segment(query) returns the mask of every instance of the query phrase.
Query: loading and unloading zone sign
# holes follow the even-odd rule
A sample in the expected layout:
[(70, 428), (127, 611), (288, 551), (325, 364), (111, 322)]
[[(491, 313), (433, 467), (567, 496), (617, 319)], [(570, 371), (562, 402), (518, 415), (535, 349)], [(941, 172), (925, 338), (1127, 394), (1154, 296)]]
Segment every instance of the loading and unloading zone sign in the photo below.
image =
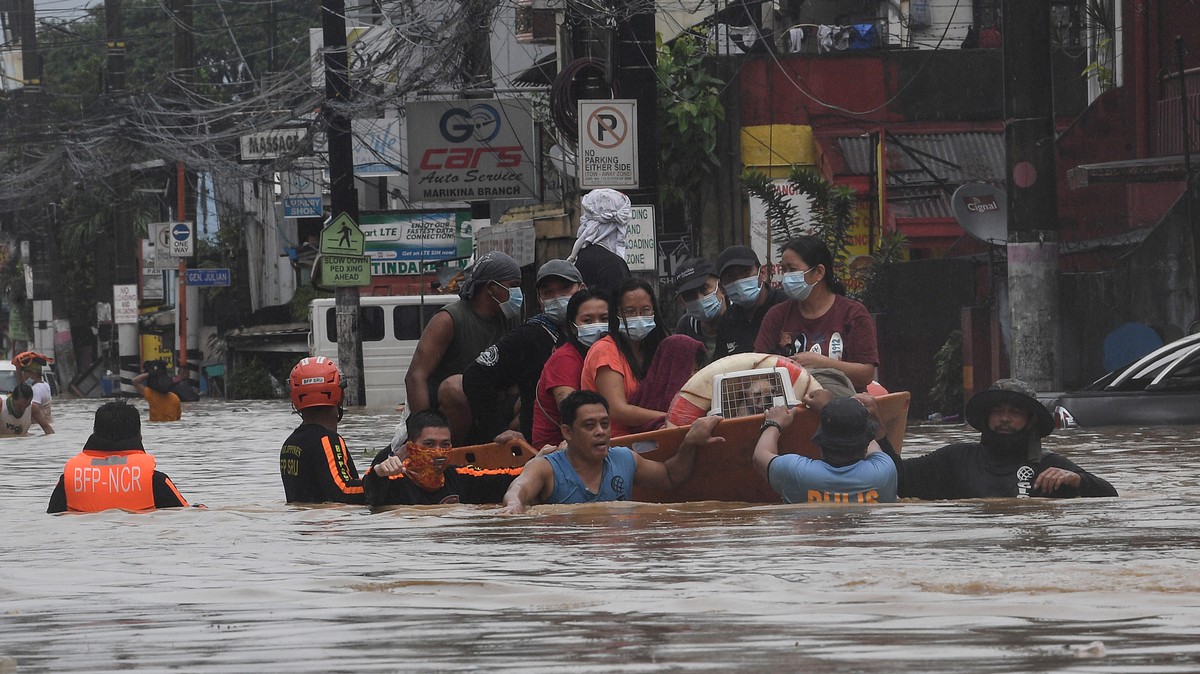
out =
[(621, 100), (580, 100), (578, 112), (579, 134), (579, 184), (581, 188), (639, 188), (637, 157), (637, 101), (632, 99)]

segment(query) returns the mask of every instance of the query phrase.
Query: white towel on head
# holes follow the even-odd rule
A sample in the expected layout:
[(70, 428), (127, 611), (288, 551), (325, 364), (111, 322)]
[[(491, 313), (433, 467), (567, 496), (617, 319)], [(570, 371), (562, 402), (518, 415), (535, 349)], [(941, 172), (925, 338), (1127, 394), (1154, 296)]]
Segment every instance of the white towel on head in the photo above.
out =
[(587, 245), (600, 245), (623, 258), (625, 254), (625, 241), (627, 225), (632, 215), (632, 206), (629, 197), (618, 191), (606, 188), (591, 191), (581, 199), (582, 211), (577, 239), (567, 260), (574, 264), (580, 251)]

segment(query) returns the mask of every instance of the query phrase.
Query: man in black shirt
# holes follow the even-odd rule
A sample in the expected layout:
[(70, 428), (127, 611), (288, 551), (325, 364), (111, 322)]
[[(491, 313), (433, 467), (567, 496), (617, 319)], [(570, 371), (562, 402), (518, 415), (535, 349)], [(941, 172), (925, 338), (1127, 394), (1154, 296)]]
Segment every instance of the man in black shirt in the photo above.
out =
[(754, 344), (764, 316), (771, 307), (788, 299), (785, 293), (769, 283), (769, 271), (763, 268), (754, 250), (747, 246), (738, 245), (726, 248), (718, 257), (717, 268), (721, 286), (730, 303), (728, 310), (722, 315), (717, 327), (715, 352), (711, 354), (713, 360), (729, 355), (754, 352)]
[(975, 395), (967, 404), (966, 418), (973, 427), (981, 431), (981, 442), (952, 444), (920, 457), (902, 460), (889, 450), (899, 473), (898, 496), (925, 499), (954, 499), (1000, 497), (1048, 497), (1057, 498), (1117, 496), (1116, 490), (1106, 481), (1087, 472), (1066, 458), (1042, 448), (1040, 441), (1054, 430), (1053, 418), (1028, 384), (1016, 379), (1000, 379), (988, 390)]
[(462, 388), (469, 405), (472, 425), (467, 437), (467, 444), (477, 444), (503, 440), (499, 436), (509, 428), (513, 419), (511, 405), (502, 404), (502, 393), (513, 387), (517, 388), (520, 397), (519, 432), (526, 438), (531, 438), (537, 384), (542, 369), (560, 339), (570, 297), (583, 286), (580, 272), (566, 260), (552, 260), (539, 267), (535, 289), (543, 311), (508, 333), (495, 344), (482, 351), (463, 373)]
[(508, 470), (481, 470), (447, 465), (447, 454), (451, 447), (449, 423), (444, 416), (432, 409), (412, 414), (406, 421), (409, 441), (403, 446), (386, 448), (379, 452), (363, 482), (369, 506), (469, 503), (499, 503), (513, 480), (521, 472), (520, 468)]

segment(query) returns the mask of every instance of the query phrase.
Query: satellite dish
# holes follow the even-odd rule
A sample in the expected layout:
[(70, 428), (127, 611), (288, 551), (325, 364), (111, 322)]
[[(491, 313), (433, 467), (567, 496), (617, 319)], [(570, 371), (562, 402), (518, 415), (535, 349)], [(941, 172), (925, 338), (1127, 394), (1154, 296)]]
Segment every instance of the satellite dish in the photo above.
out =
[(991, 184), (977, 182), (960, 185), (951, 198), (952, 210), (958, 223), (967, 233), (984, 242), (996, 245), (1005, 245), (1008, 237), (1006, 192)]

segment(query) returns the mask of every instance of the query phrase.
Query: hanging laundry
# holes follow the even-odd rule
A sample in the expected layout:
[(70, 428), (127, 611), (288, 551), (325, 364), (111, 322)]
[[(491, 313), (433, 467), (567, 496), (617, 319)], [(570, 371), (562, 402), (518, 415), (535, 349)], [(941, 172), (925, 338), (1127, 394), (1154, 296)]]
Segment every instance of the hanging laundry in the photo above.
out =
[(862, 24), (853, 24), (849, 39), (849, 47), (852, 49), (870, 49), (876, 47), (876, 26), (872, 23), (864, 23)]
[(787, 46), (786, 51), (789, 53), (800, 53), (803, 49), (803, 42), (805, 35), (803, 28), (799, 27), (788, 29), (787, 38)]

